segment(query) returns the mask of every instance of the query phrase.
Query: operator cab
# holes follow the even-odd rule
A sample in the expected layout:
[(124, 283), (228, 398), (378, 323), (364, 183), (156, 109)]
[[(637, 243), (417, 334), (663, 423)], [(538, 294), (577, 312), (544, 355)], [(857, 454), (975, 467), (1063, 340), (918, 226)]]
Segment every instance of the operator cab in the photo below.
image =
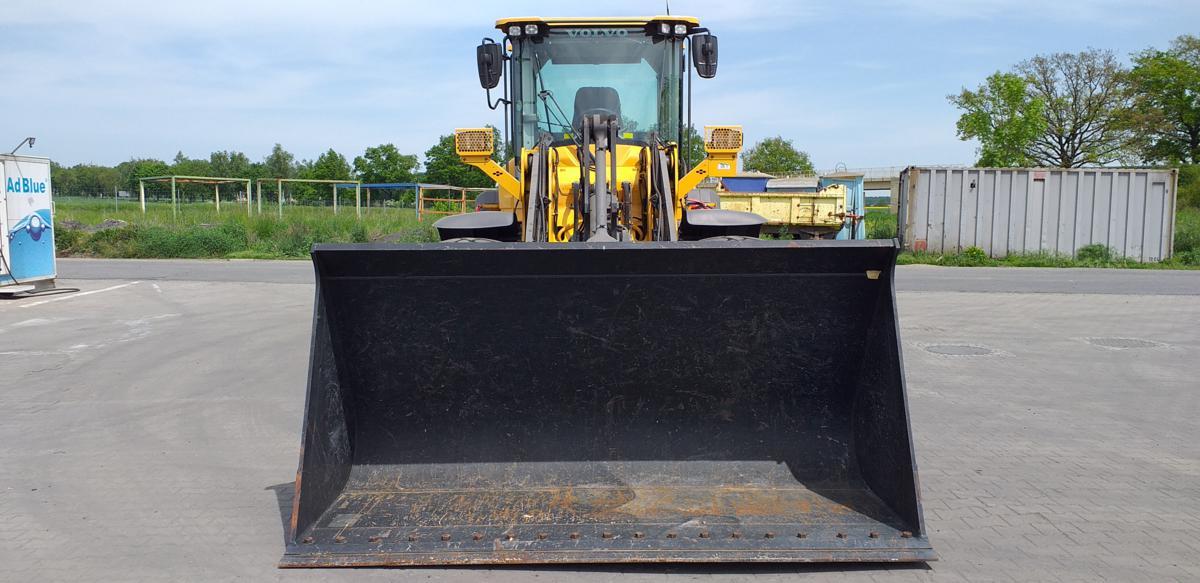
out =
[[(478, 74), (492, 110), (504, 105), (506, 147), (496, 148), (491, 128), (456, 129), (456, 151), (465, 163), (476, 166), (495, 179), (499, 188), (499, 212), (484, 227), (498, 231), (495, 236), (530, 242), (672, 241), (720, 236), (755, 236), (765, 219), (755, 214), (721, 210), (685, 208), (686, 195), (703, 179), (734, 174), (743, 137), (740, 126), (707, 126), (704, 139), (704, 156), (694, 161), (690, 101), (692, 70), (703, 79), (716, 76), (717, 40), (692, 17), (657, 16), (642, 18), (511, 18), (496, 22), (505, 37), (499, 42), (486, 38), (477, 49)], [(479, 236), (482, 218), (447, 218), (436, 225), (443, 237)], [(507, 74), (502, 97), (493, 100), (492, 93)]]
[(681, 16), (658, 16), (637, 19), (619, 18), (513, 18), (497, 21), (497, 28), (506, 35), (500, 45), (487, 40), (480, 48), (480, 75), (486, 89), (496, 88), (505, 64), (509, 67), (504, 100), (509, 104), (506, 122), (511, 128), (512, 152), (534, 147), (543, 134), (549, 134), (554, 144), (568, 143), (582, 131), (582, 120), (589, 115), (614, 116), (619, 127), (618, 139), (647, 144), (653, 134), (665, 142), (679, 142), (685, 125), (684, 77), (690, 69), (684, 55), (690, 42), (695, 68), (701, 77), (712, 78), (716, 67), (716, 38), (700, 27), (698, 19)]

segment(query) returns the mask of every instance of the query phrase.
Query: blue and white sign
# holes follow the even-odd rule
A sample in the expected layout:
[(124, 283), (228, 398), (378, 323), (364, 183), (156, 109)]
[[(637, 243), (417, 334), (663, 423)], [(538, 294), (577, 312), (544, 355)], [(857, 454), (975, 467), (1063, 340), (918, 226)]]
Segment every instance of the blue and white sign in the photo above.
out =
[(0, 286), (21, 283), (27, 283), (54, 278), (56, 274), (51, 192), (50, 164), (48, 159), (22, 156), (0, 155), (0, 217), (4, 221), (0, 233), (0, 252), (4, 256), (0, 263)]

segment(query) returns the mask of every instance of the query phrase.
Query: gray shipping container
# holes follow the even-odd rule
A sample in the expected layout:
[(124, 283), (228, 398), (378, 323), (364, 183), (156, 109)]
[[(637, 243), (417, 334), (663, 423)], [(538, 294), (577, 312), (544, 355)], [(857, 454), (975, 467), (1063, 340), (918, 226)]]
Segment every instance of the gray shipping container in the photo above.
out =
[(1050, 169), (908, 167), (900, 176), (899, 236), (905, 249), (938, 253), (954, 253), (975, 245), (997, 259), (1012, 253), (1047, 253), (1074, 255), (1078, 249), (1091, 244), (1105, 244), (1114, 254), (1141, 261), (1158, 261), (1172, 257), (1177, 183), (1176, 169), (1126, 169), (1106, 168)]

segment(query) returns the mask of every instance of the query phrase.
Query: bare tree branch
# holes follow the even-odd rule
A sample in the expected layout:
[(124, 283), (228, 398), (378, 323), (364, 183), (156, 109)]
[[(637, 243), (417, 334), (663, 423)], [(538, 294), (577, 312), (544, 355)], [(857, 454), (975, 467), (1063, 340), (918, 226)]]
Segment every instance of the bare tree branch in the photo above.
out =
[(1030, 158), (1049, 166), (1074, 167), (1091, 164), (1109, 164), (1121, 158), (1129, 146), (1130, 136), (1122, 120), (1129, 103), (1120, 80), (1124, 72), (1112, 51), (1089, 49), (1078, 54), (1064, 53), (1036, 56), (1017, 65), (1016, 71), (1028, 79), (1031, 92), (1045, 102), (1046, 136), (1035, 141), (1029, 151)]

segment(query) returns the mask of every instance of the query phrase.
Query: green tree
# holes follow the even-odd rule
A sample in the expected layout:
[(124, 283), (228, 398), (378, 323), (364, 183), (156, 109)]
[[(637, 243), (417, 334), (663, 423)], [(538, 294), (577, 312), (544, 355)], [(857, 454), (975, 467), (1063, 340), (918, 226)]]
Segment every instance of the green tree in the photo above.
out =
[(263, 164), (265, 172), (265, 177), (278, 178), (292, 178), (296, 176), (297, 170), (294, 155), (287, 151), (277, 142), (273, 147), (272, 152), (264, 159)]
[(54, 196), (66, 196), (71, 193), (74, 193), (76, 188), (75, 179), (75, 175), (71, 168), (65, 167), (53, 161), (50, 162), (51, 174), (51, 183)]
[(1200, 209), (1200, 165), (1186, 165), (1179, 168), (1178, 182), (1177, 205), (1180, 208), (1187, 208)]
[(116, 169), (120, 177), (121, 188), (133, 193), (138, 192), (139, 179), (148, 177), (168, 175), (172, 173), (170, 167), (163, 161), (155, 159), (132, 159), (117, 165)]
[(353, 166), (360, 180), (369, 183), (396, 183), (413, 182), (418, 164), (417, 156), (401, 154), (395, 145), (389, 143), (367, 148), (362, 156), (355, 157)]
[(706, 157), (707, 154), (704, 148), (703, 138), (693, 125), (685, 128), (685, 130), (680, 145), (680, 151), (679, 158), (680, 162), (681, 174), (688, 172), (693, 167)]
[(188, 158), (181, 150), (176, 155), (170, 168), (170, 174), (188, 176), (210, 176), (213, 174), (211, 165), (208, 160)]
[(252, 162), (248, 171), (249, 177), (255, 179), (268, 177), (267, 168), (265, 162)]
[(1200, 164), (1200, 37), (1185, 35), (1174, 40), (1168, 51), (1150, 49), (1134, 55), (1134, 65), (1127, 77), (1131, 98), (1129, 120), (1135, 136), (1135, 143), (1142, 160), (1153, 163)]
[[(205, 177), (214, 175), (210, 162), (205, 159), (189, 158), (181, 151), (176, 154), (171, 165), (169, 174), (181, 176), (192, 176)], [(185, 182), (177, 183), (177, 194), (181, 200), (211, 200), (212, 192), (212, 186)]]
[(317, 158), (306, 170), (304, 178), (323, 180), (350, 180), (352, 176), (352, 170), (345, 157), (331, 148)]
[(795, 148), (790, 140), (778, 136), (764, 139), (742, 153), (744, 170), (756, 171), (774, 175), (801, 174), (811, 174), (815, 172), (808, 154)]
[[(496, 183), (483, 172), (462, 162), (455, 152), (454, 134), (441, 136), (436, 144), (425, 152), (424, 173), (424, 181), (431, 183), (467, 187), (493, 187)], [(492, 158), (502, 163), (500, 148), (501, 143), (498, 129), (493, 128), (495, 135), (494, 143), (497, 145), (497, 149)]]
[(1015, 167), (1031, 165), (1032, 161), (1028, 154), (1037, 139), (1044, 134), (1047, 126), (1044, 116), (1045, 103), (1042, 99), (1031, 94), (1027, 80), (1015, 74), (996, 72), (988, 77), (985, 82), (974, 91), (963, 89), (960, 94), (947, 96), (948, 100), (963, 112), (956, 124), (958, 137), (965, 141), (974, 139), (980, 142), (978, 165), (990, 167)]
[(69, 196), (111, 196), (120, 184), (120, 177), (115, 168), (105, 166), (86, 164), (79, 164), (70, 168), (69, 172), (72, 177), (72, 190), (64, 193)]
[[(351, 168), (344, 156), (331, 148), (314, 160), (303, 160), (295, 165), (297, 178), (315, 180), (351, 180), (352, 172)], [(311, 204), (332, 204), (332, 185), (296, 183), (287, 187), (291, 197), (304, 203)]]
[(1032, 97), (1043, 100), (1046, 129), (1035, 141), (1027, 153), (1036, 165), (1069, 168), (1090, 165), (1105, 165), (1128, 157), (1131, 143), (1127, 120), (1128, 100), (1123, 81), (1125, 72), (1112, 51), (1089, 49), (1079, 53), (1059, 53), (1031, 58), (1017, 65), (1016, 72), (1024, 76), (1029, 83)]
[(221, 177), (244, 178), (256, 178), (253, 173), (253, 165), (249, 159), (244, 153), (235, 151), (218, 151), (210, 154), (209, 162), (214, 175)]

